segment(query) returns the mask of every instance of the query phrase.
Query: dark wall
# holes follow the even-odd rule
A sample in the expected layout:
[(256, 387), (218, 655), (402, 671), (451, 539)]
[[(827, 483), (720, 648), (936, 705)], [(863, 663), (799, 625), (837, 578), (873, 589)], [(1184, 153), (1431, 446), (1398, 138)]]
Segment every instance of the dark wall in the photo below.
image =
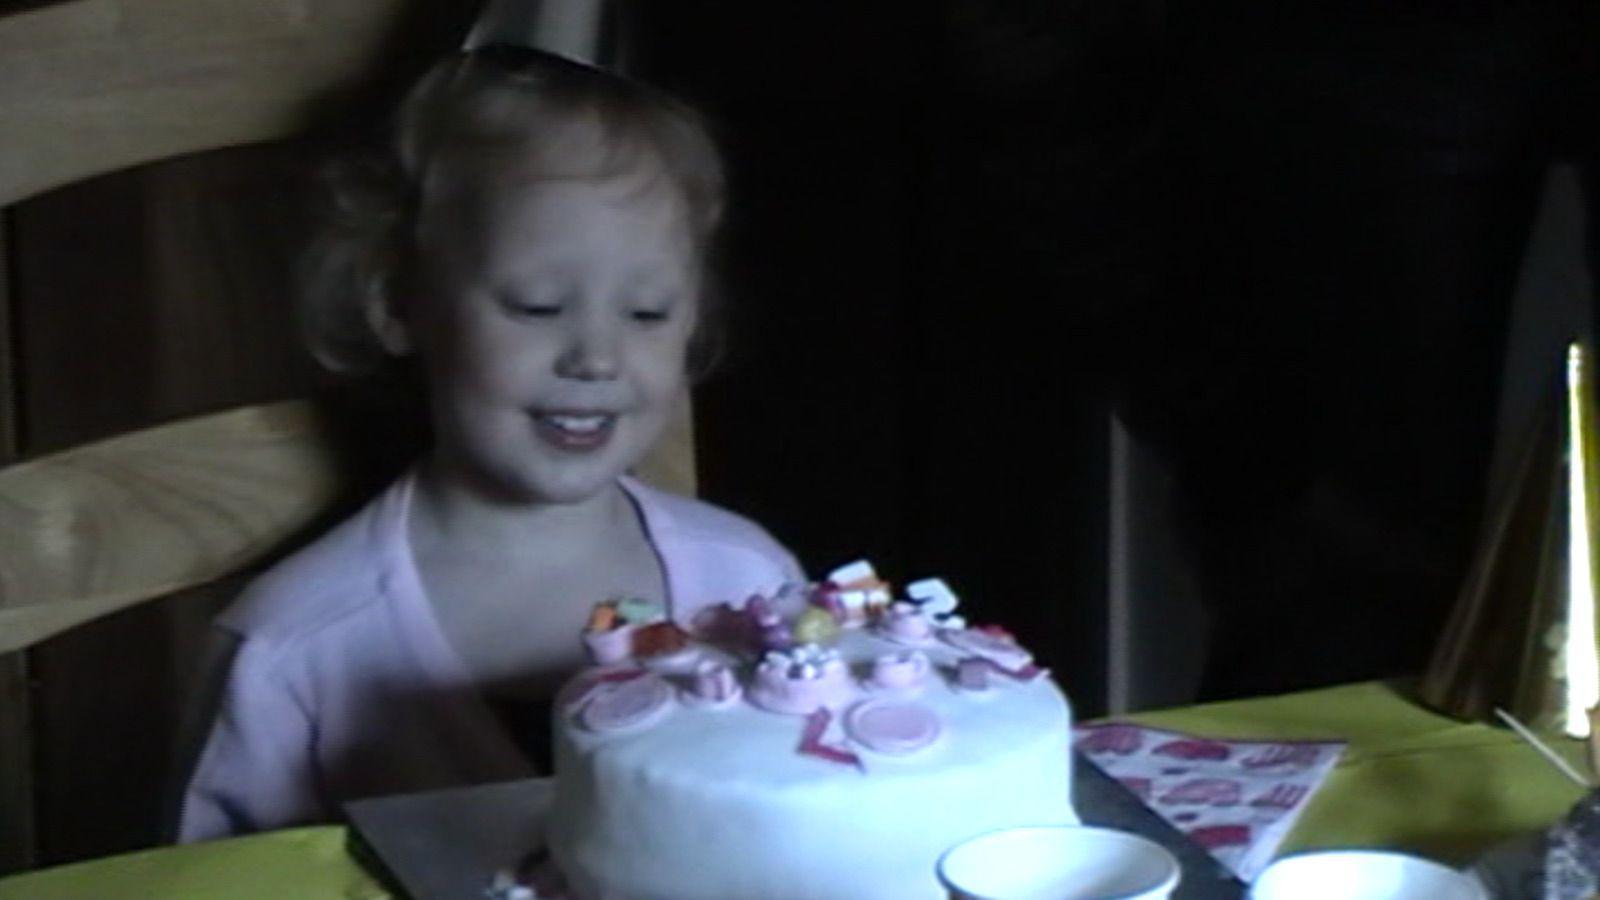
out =
[(733, 169), (728, 273), (734, 326), (732, 358), (699, 394), (706, 493), (765, 522), (817, 574), (859, 556), (871, 557), (892, 581), (941, 574), (963, 595), (975, 618), (1006, 623), (1056, 667), (1083, 712), (1103, 708), (1105, 640), (1106, 313), (1153, 287), (1160, 218), (1152, 208), (1160, 22), (1137, 4), (943, 3), (862, 4), (650, 4), (641, 10), (639, 72), (707, 109), (722, 131)]
[(1163, 156), (1173, 218), (1166, 287), (1122, 323), (1157, 364), (1131, 357), (1117, 379), (1128, 424), (1172, 464), (1179, 487), (1183, 544), (1216, 628), (1203, 695), (1225, 698), (1420, 671), (1472, 562), (1484, 499), (1509, 310), (1544, 172), (1554, 159), (1580, 159), (1592, 175), (1600, 158), (1596, 110), (1600, 100), (1600, 7), (1591, 2), (1271, 4), (1254, 0), (1171, 4), (1167, 138)]

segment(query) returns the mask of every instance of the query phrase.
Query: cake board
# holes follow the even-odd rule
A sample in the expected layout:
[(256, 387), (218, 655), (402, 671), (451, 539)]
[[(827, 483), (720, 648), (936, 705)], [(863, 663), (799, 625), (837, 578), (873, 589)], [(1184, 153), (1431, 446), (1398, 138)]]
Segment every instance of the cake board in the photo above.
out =
[(529, 850), (543, 845), (543, 823), (552, 796), (553, 779), (538, 778), (352, 801), (343, 807), (349, 823), (349, 853), (396, 896), (413, 900), (454, 900), (483, 897), (496, 871), (514, 866)]
[[(542, 844), (542, 826), (554, 786), (550, 778), (542, 778), (361, 800), (344, 805), (350, 824), (350, 853), (398, 896), (415, 900), (457, 900), (464, 897), (481, 897), (496, 871), (513, 866), (531, 849)], [(1203, 849), (1142, 804), (1134, 794), (1074, 752), (1073, 803), (1085, 824), (1111, 827), (1143, 835), (1168, 848), (1177, 858), (1184, 873), (1173, 900), (1234, 900), (1243, 896), (1244, 885)]]

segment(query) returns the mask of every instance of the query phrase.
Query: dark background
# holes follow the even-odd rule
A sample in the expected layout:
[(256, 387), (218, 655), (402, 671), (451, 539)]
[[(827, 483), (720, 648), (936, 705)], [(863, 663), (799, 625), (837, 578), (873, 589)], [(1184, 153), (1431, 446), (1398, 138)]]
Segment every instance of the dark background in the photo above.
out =
[(724, 130), (733, 170), (728, 276), (734, 303), (733, 357), (699, 395), (706, 495), (751, 513), (794, 547), (814, 573), (864, 555), (896, 582), (938, 573), (963, 596), (973, 619), (1002, 622), (1023, 636), (1071, 688), (1081, 712), (1104, 709), (1106, 488), (1110, 338), (1104, 313), (1154, 289), (1163, 216), (1155, 171), (1160, 129), (1161, 21), (1155, 8), (1138, 4), (952, 3), (874, 3), (854, 8), (795, 4), (648, 6), (638, 26), (650, 43), (637, 65), (642, 75), (698, 102)]
[(976, 615), (1012, 625), (1055, 667), (1085, 715), (1107, 702), (1109, 411), (1173, 473), (1174, 556), (1132, 562), (1185, 569), (1212, 626), (1198, 696), (1220, 699), (1420, 670), (1470, 562), (1486, 489), (1509, 307), (1543, 180), (1552, 160), (1594, 161), (1600, 6), (1592, 3), (1116, 3), (949, 0), (852, 8), (810, 4), (640, 6), (638, 72), (706, 107), (726, 133), (735, 173), (730, 255), (739, 354), (702, 393), (707, 494), (766, 521), (816, 571), (863, 554), (897, 579), (939, 571), (966, 595)]

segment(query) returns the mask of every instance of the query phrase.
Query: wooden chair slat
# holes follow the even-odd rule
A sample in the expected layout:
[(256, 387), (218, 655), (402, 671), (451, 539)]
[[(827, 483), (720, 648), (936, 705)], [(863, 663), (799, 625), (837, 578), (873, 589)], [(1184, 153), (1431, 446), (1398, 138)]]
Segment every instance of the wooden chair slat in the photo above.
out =
[[(341, 496), (342, 479), (335, 450), (312, 402), (300, 400), (243, 408), (140, 431), (0, 470), (0, 653), (23, 648), (82, 623), (139, 602), (211, 581), (255, 562), (329, 511)], [(691, 411), (685, 403), (656, 451), (639, 467), (639, 477), (659, 487), (692, 495), (695, 485)]]
[(336, 455), (312, 404), (304, 400), (244, 408), (149, 429), (0, 470), (0, 652), (21, 648), (116, 609), (218, 578), (254, 561), (303, 530), (336, 503), (341, 482)]
[(687, 496), (695, 496), (698, 488), (692, 406), (687, 401), (679, 407), (656, 446), (636, 469), (634, 474), (642, 480), (658, 488)]
[(297, 132), (310, 124), (314, 103), (334, 88), (348, 88), (374, 69), (406, 0), (74, 0), (0, 17), (0, 56), (5, 59), (0, 95), (0, 205), (10, 204), (46, 189), (143, 162), (203, 150), (275, 139)]

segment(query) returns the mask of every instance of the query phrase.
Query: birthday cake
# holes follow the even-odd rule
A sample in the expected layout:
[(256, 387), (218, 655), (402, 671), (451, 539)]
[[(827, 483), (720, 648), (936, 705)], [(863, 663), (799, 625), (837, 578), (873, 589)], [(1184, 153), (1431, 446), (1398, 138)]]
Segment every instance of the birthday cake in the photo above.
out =
[(645, 604), (611, 604), (598, 608), (584, 639), (596, 664), (569, 681), (555, 702), (555, 791), (546, 839), (571, 896), (588, 900), (679, 898), (903, 900), (944, 896), (933, 872), (940, 853), (966, 838), (1007, 826), (1077, 822), (1070, 801), (1070, 707), (1064, 695), (1021, 646), (999, 629), (970, 627), (954, 612), (955, 596), (935, 578), (910, 585), (898, 601), (866, 564), (858, 563), (835, 572), (821, 585), (789, 586), (772, 597), (752, 597), (741, 608), (713, 607), (682, 628)]

